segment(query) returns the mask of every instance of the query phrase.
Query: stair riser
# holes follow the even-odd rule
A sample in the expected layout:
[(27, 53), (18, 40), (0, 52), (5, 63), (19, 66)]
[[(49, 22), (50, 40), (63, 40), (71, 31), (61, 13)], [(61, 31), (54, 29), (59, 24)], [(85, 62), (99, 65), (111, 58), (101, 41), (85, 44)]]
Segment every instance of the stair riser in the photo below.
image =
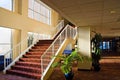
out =
[[(41, 63), (41, 59), (37, 60), (33, 60), (29, 59), (25, 60), (27, 59), (20, 59), (20, 61), (26, 62), (30, 62)], [(47, 59), (43, 59), (43, 61), (48, 63), (49, 62), (51, 61)]]
[(35, 58), (40, 59), (41, 55), (36, 56), (34, 55), (23, 55), (24, 58)]
[(26, 53), (26, 55), (42, 55), (44, 53)]
[(45, 49), (45, 50), (49, 47), (47, 46), (43, 47), (45, 46), (42, 47), (36, 46), (31, 48), (34, 49)]
[(41, 65), (39, 64), (28, 64), (16, 63), (16, 65), (24, 66), (28, 66), (29, 68), (29, 66), (39, 68), (41, 68)]
[(20, 61), (27, 62), (33, 62), (40, 63), (41, 60), (26, 60), (20, 59)]
[[(30, 78), (37, 79), (39, 80), (41, 77), (42, 76), (37, 76), (31, 75), (33, 76), (26, 74), (14, 72), (8, 71), (6, 73), (8, 74), (17, 75)], [(31, 72), (31, 74), (32, 74), (32, 73)]]
[(26, 72), (37, 73), (41, 74), (41, 70), (39, 69), (33, 69), (35, 68), (32, 69), (28, 68), (24, 68), (12, 66), (12, 69), (15, 70), (25, 71)]
[(35, 44), (35, 46), (50, 46), (50, 44)]
[(33, 52), (43, 52), (47, 49), (31, 49), (28, 51)]
[(49, 40), (45, 41), (40, 41), (36, 43), (39, 44), (50, 44), (54, 41), (52, 39), (51, 41)]
[(26, 55), (41, 55), (45, 52), (27, 52)]

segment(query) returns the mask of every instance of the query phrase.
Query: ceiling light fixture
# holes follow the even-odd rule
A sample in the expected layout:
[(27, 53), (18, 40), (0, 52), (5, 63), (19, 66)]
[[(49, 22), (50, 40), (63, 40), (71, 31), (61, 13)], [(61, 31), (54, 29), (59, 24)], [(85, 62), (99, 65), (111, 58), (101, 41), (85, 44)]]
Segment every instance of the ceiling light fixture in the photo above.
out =
[(117, 12), (113, 10), (110, 11), (111, 14), (115, 14)]

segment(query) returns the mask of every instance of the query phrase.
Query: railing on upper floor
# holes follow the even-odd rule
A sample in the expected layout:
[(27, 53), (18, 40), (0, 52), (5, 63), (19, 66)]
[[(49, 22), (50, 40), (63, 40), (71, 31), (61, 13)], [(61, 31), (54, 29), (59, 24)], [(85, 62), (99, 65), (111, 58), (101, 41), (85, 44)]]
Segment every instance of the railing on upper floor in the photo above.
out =
[[(43, 80), (44, 77), (49, 68), (53, 62), (54, 60), (54, 58), (50, 58), (54, 55), (57, 55), (59, 50), (59, 49), (63, 43), (66, 38), (70, 38), (74, 39), (74, 38), (77, 34), (77, 27), (74, 28), (69, 25), (67, 25), (57, 37), (50, 46), (44, 53), (41, 57), (41, 65), (42, 75), (41, 80)], [(46, 60), (47, 58), (47, 62)]]
[(58, 27), (55, 27), (56, 32), (52, 38), (53, 39), (57, 38), (56, 37), (59, 33), (61, 29), (63, 29), (64, 26), (65, 28), (64, 24), (64, 20), (60, 20), (62, 21), (56, 26)]

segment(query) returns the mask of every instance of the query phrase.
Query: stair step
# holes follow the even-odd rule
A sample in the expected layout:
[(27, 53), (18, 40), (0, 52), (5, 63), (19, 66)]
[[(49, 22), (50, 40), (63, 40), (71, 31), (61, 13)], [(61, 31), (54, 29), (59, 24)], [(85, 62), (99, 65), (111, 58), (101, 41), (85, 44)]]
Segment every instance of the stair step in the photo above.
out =
[(20, 58), (20, 61), (27, 62), (35, 62), (40, 63), (41, 59), (31, 58)]
[(48, 39), (44, 40), (40, 40), (37, 42), (52, 42), (54, 40), (52, 39)]
[(45, 52), (26, 52), (26, 55), (41, 55)]
[(26, 54), (22, 56), (25, 58), (36, 58), (40, 59), (41, 55), (26, 55)]
[(31, 49), (28, 51), (34, 52), (38, 51), (39, 52), (43, 52), (47, 49)]
[(7, 72), (5, 73), (10, 74), (17, 75), (30, 78), (39, 79), (41, 78), (41, 74), (33, 73), (23, 71), (15, 70), (7, 70)]
[(32, 49), (46, 49), (50, 46), (33, 46)]
[(35, 44), (35, 46), (50, 46), (50, 44)]
[(20, 61), (15, 63), (17, 65), (23, 66), (27, 66), (30, 67), (28, 66), (39, 68), (41, 67), (41, 63), (37, 63), (33, 62), (35, 63), (31, 62), (24, 62)]
[[(41, 59), (29, 58), (20, 58), (20, 61), (27, 62), (31, 62), (40, 63), (41, 61)], [(45, 63), (46, 62), (49, 62), (51, 60), (47, 59), (43, 59)]]
[(40, 40), (36, 43), (42, 43), (40, 44), (47, 43), (52, 43), (54, 41), (52, 40)]
[(34, 67), (22, 66), (14, 65), (16, 66), (12, 66), (12, 70), (18, 70), (28, 72), (35, 73), (39, 73), (40, 74), (41, 73), (41, 69), (39, 68)]

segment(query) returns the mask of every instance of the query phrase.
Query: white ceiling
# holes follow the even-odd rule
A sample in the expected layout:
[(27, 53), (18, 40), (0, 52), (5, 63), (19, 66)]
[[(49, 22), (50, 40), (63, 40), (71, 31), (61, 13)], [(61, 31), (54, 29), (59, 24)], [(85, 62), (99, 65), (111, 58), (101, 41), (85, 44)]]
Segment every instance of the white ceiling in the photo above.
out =
[(78, 26), (90, 26), (92, 30), (96, 30), (96, 31), (101, 33), (105, 36), (120, 36), (120, 0), (40, 0), (42, 1), (55, 10), (59, 13), (64, 17), (73, 23)]

